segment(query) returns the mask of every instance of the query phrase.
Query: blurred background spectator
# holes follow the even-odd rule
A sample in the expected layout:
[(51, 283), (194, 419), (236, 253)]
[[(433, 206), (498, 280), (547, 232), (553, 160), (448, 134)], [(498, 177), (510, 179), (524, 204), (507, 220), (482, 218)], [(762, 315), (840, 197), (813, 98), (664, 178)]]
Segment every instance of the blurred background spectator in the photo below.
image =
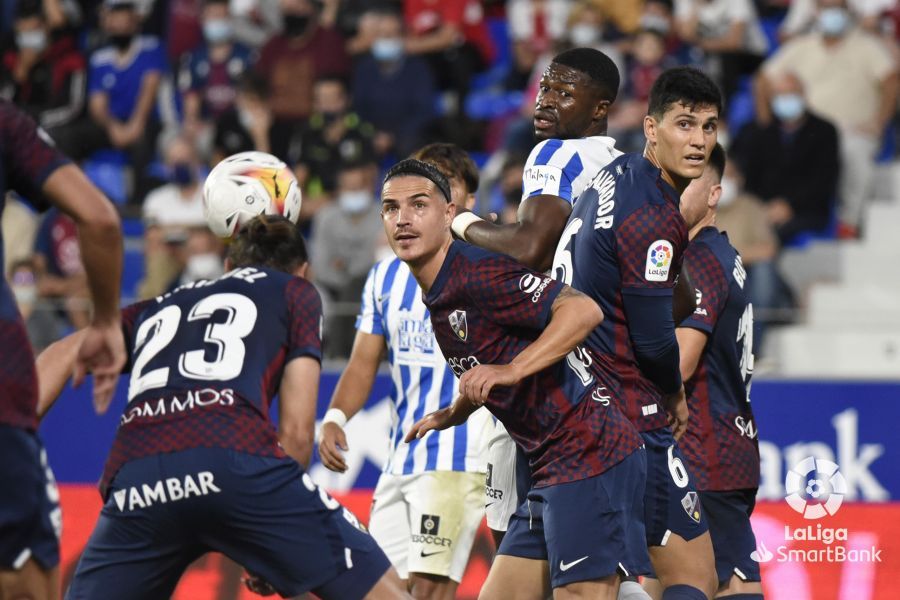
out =
[(272, 114), (267, 101), (268, 87), (267, 82), (255, 73), (247, 72), (241, 79), (237, 87), (234, 105), (223, 113), (215, 122), (212, 145), (212, 163), (214, 164), (226, 157), (239, 152), (252, 151), (271, 152), (271, 144), (273, 123)]
[(338, 77), (325, 77), (318, 80), (314, 87), (314, 110), (307, 123), (290, 141), (287, 156), (289, 162), (295, 165), (295, 173), (304, 192), (301, 220), (307, 222), (313, 218), (323, 202), (327, 202), (336, 191), (338, 174), (342, 164), (374, 163), (375, 159), (373, 139), (376, 134), (375, 128), (350, 109), (350, 100), (344, 80)]
[(49, 130), (66, 126), (82, 115), (85, 105), (86, 83), (86, 62), (76, 45), (75, 37), (51, 26), (51, 19), (45, 16), (44, 3), (39, 0), (22, 0), (17, 4), (14, 27), (15, 33), (15, 45), (4, 53), (0, 75), (0, 96), (11, 101), (28, 112), (44, 129)]
[(143, 298), (159, 295), (166, 291), (185, 269), (192, 254), (185, 249), (192, 237), (212, 235), (207, 232), (202, 200), (202, 166), (199, 161), (193, 141), (185, 136), (176, 136), (168, 142), (164, 150), (166, 176), (170, 182), (150, 192), (143, 204), (145, 275), (139, 294)]
[(323, 26), (319, 21), (319, 4), (311, 0), (280, 0), (282, 20), (282, 29), (263, 46), (255, 69), (267, 79), (269, 86), (268, 99), (274, 121), (272, 133), (272, 152), (279, 156), (285, 156), (290, 138), (310, 115), (313, 109), (313, 90), (315, 81), (322, 76), (349, 76), (350, 62), (345, 49), (345, 40), (337, 30)]
[(840, 132), (841, 168), (838, 217), (839, 236), (857, 237), (864, 206), (872, 191), (875, 160), (887, 125), (896, 113), (898, 78), (896, 61), (882, 40), (859, 28), (843, 0), (818, 0), (817, 23), (814, 31), (794, 37), (778, 50), (763, 66), (756, 89), (757, 97), (756, 108), (758, 121), (763, 124), (771, 123), (772, 80), (788, 71), (794, 73), (802, 83), (809, 108), (834, 124)]
[(754, 72), (765, 56), (768, 44), (759, 22), (753, 0), (675, 0), (674, 13), (676, 28), (682, 40), (697, 47), (707, 55), (707, 68), (718, 75), (726, 100), (736, 91), (740, 77)]
[(375, 185), (377, 168), (374, 162), (362, 161), (354, 163), (342, 163), (338, 170), (336, 199), (322, 207), (315, 216), (312, 226), (311, 265), (314, 281), (333, 305), (333, 309), (327, 313), (326, 327), (329, 332), (325, 350), (326, 356), (348, 357), (354, 334), (354, 314), (369, 270), (374, 263), (376, 244), (384, 236), (380, 213), (380, 204), (375, 201)]
[(733, 144), (732, 155), (740, 165), (745, 177), (747, 191), (764, 200), (768, 221), (777, 232), (781, 243), (787, 243), (803, 232), (822, 232), (829, 226), (832, 219), (840, 170), (839, 144), (837, 132), (833, 125), (807, 109), (802, 82), (793, 73), (783, 73), (770, 83), (772, 119), (767, 125), (751, 123), (742, 130)]
[(124, 150), (128, 155), (134, 178), (133, 198), (143, 198), (152, 185), (146, 169), (154, 157), (157, 134), (161, 129), (157, 107), (157, 94), (162, 76), (167, 70), (165, 54), (157, 37), (140, 35), (141, 22), (136, 3), (132, 0), (106, 0), (101, 15), (102, 26), (109, 43), (91, 55), (88, 75), (89, 117), (56, 132), (56, 140), (62, 151), (75, 160), (81, 160), (102, 149)]
[(370, 19), (372, 32), (370, 50), (360, 57), (353, 72), (352, 89), (354, 108), (363, 119), (373, 124), (377, 131), (373, 140), (377, 153), (382, 156), (390, 153), (396, 156), (405, 156), (423, 143), (426, 131), (434, 116), (434, 110), (437, 100), (433, 75), (426, 61), (419, 57), (410, 55), (405, 51), (403, 22), (400, 13), (388, 9), (367, 12), (366, 18)]
[(183, 127), (191, 135), (201, 139), (211, 133), (213, 123), (234, 107), (237, 83), (254, 62), (251, 52), (246, 46), (234, 41), (234, 27), (229, 8), (229, 0), (207, 0), (204, 6), (202, 23), (203, 39), (196, 48), (183, 55), (182, 64), (178, 77), (178, 86), (183, 98)]

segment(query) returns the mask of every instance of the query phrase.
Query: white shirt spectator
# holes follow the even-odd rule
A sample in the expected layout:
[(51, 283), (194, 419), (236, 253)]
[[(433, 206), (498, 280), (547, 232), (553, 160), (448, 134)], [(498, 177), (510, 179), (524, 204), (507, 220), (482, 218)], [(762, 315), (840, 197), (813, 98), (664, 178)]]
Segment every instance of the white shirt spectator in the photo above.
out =
[(743, 50), (751, 54), (764, 55), (768, 48), (768, 43), (760, 24), (752, 0), (712, 0), (707, 2), (700, 0), (674, 0), (674, 16), (676, 20), (687, 21), (697, 16), (698, 24), (697, 36), (701, 39), (717, 38), (725, 35), (734, 23), (742, 21), (745, 25)]
[(143, 207), (143, 216), (146, 224), (164, 227), (204, 227), (206, 223), (203, 210), (202, 193), (202, 188), (198, 185), (194, 193), (185, 199), (181, 191), (175, 184), (167, 184), (147, 194)]

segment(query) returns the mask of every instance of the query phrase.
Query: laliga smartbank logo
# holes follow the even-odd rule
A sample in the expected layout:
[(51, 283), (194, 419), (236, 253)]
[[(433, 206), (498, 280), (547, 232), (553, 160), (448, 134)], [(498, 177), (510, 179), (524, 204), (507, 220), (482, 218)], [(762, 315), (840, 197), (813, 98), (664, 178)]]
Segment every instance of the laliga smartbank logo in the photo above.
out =
[[(847, 544), (835, 544), (848, 541), (848, 529), (827, 527), (821, 523), (809, 524), (805, 527), (795, 528), (784, 525), (784, 542), (771, 551), (762, 540), (758, 540), (756, 549), (749, 557), (756, 562), (763, 563), (771, 561), (782, 562), (881, 562), (881, 550), (874, 545), (869, 548), (847, 548)], [(807, 520), (814, 521), (835, 515), (842, 505), (844, 496), (847, 492), (847, 484), (836, 463), (808, 456), (788, 471), (785, 482), (786, 500), (789, 506)]]

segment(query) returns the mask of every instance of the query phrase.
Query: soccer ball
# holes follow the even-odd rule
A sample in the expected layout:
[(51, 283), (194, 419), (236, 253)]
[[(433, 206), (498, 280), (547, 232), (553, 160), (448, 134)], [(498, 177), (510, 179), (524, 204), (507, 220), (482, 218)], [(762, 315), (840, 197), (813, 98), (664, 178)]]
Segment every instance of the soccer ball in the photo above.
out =
[(216, 165), (207, 178), (203, 190), (204, 215), (211, 231), (219, 237), (230, 238), (237, 234), (241, 227), (260, 214), (280, 214), (296, 224), (299, 217), (302, 198), (298, 184), (291, 170), (275, 156), (264, 152), (250, 151), (229, 156)]

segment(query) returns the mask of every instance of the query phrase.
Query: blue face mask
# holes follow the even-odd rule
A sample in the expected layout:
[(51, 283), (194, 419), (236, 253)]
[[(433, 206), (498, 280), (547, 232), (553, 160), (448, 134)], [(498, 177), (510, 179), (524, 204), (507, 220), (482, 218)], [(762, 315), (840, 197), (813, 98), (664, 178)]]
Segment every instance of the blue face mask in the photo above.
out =
[(798, 94), (777, 94), (772, 101), (772, 110), (776, 117), (781, 121), (793, 121), (802, 116), (805, 110), (805, 102), (803, 97)]
[(824, 35), (832, 37), (837, 37), (842, 35), (846, 31), (850, 24), (850, 19), (846, 10), (840, 7), (831, 7), (822, 10), (819, 15), (818, 20), (819, 29)]
[(371, 50), (375, 59), (382, 62), (389, 62), (398, 60), (403, 56), (404, 50), (402, 38), (378, 38), (373, 42)]
[(229, 20), (225, 19), (211, 19), (203, 24), (203, 30), (206, 40), (211, 43), (220, 43), (230, 40), (232, 36), (232, 26)]
[(184, 187), (188, 186), (194, 183), (196, 179), (194, 168), (190, 163), (175, 163), (171, 169), (171, 179), (173, 183), (179, 186)]

